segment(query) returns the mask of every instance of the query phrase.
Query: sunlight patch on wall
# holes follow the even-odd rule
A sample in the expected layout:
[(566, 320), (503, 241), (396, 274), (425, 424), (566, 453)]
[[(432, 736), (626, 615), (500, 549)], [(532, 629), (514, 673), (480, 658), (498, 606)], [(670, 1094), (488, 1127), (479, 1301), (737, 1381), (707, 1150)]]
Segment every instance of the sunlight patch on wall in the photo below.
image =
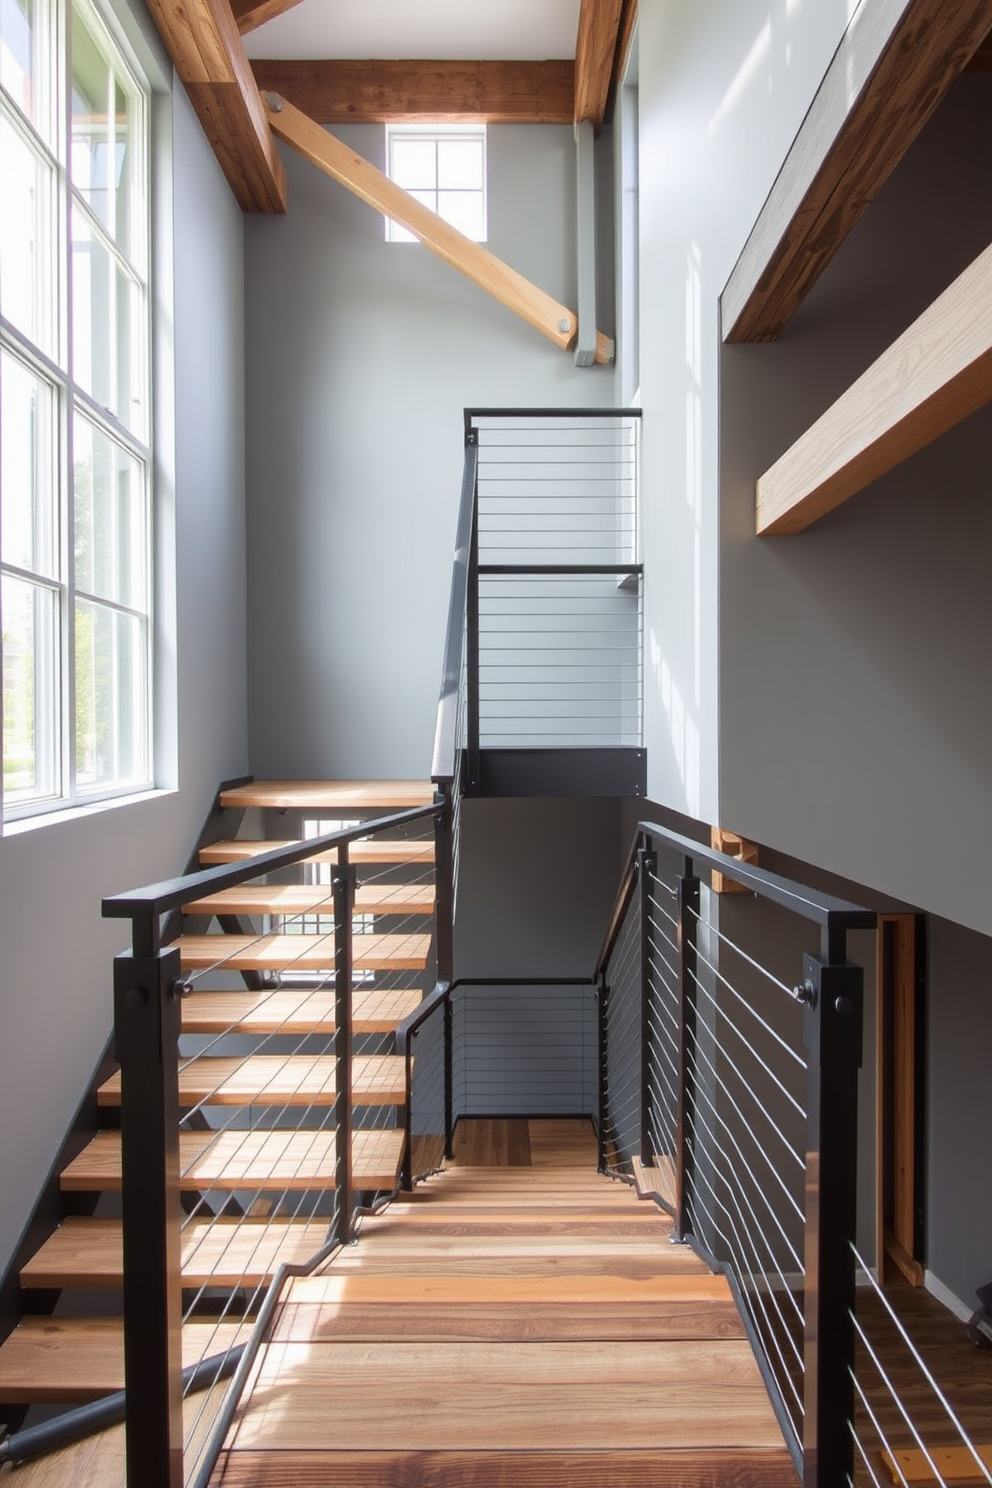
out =
[(770, 16), (765, 22), (740, 65), (707, 125), (707, 133), (712, 137), (731, 114), (769, 53), (772, 36), (772, 26)]

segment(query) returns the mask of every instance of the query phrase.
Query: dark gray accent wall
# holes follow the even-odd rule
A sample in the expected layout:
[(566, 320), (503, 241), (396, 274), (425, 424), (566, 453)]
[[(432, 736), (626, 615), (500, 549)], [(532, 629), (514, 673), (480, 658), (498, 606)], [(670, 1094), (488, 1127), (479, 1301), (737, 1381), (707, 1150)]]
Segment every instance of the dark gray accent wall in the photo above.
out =
[[(620, 802), (612, 798), (588, 799), (467, 799), (462, 804), (462, 837), (455, 933), (455, 972), (462, 978), (591, 977), (617, 891), (621, 865)], [(504, 989), (495, 986), (459, 992), (455, 1069), (457, 1110), (477, 1114), (577, 1114), (595, 1109), (595, 1011), (590, 989), (528, 988)]]
[[(382, 217), (305, 162), (287, 151), (290, 209), (285, 217), (246, 218), (246, 256), (251, 762), (256, 775), (417, 776), (429, 768), (462, 462), (462, 411), (465, 406), (611, 404), (613, 369), (574, 369), (572, 359), (419, 244), (386, 244)], [(502, 126), (489, 129), (489, 248), (556, 298), (575, 307), (574, 148), (571, 130), (553, 126)], [(382, 166), (384, 130), (371, 125), (342, 127), (334, 132), (360, 154)]]
[(989, 78), (964, 75), (843, 247), (777, 345), (722, 349), (721, 670), (721, 825), (979, 930), (992, 928), (992, 871), (985, 845), (992, 819), (992, 654), (989, 647), (987, 556), (992, 543), (988, 464), (992, 411), (983, 410), (798, 537), (758, 538), (754, 535), (754, 481), (992, 239), (992, 199), (980, 186), (974, 163), (992, 141)]

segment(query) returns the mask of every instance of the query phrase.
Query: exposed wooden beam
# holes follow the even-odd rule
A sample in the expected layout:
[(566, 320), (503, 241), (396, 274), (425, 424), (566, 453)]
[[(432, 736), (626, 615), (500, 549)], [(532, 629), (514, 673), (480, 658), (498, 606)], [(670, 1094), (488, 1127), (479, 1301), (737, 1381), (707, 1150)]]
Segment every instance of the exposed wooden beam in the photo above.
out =
[[(373, 208), (403, 225), (431, 250), (541, 332), (561, 348), (570, 349), (576, 340), (577, 316), (489, 252), (486, 248), (464, 236), (289, 102), (266, 93), (271, 125), (277, 136)], [(612, 360), (613, 344), (603, 335), (597, 337), (596, 362), (607, 363)]]
[(870, 368), (827, 410), (757, 482), (757, 532), (769, 535), (799, 532), (992, 399), (992, 245), (981, 254)]
[(354, 122), (411, 121), (427, 118), (449, 122), (524, 123), (573, 123), (574, 64), (571, 60), (533, 61), (450, 61), (428, 60), (378, 61), (292, 61), (256, 60), (252, 64), (260, 90), (278, 93), (320, 125)]
[(591, 121), (597, 133), (601, 128), (614, 75), (614, 62), (624, 0), (581, 0), (576, 46), (575, 75), (574, 122)]
[(231, 8), (240, 33), (246, 34), (298, 5), (302, 0), (231, 0)]
[(149, 9), (211, 145), (239, 204), (246, 211), (282, 212), (286, 210), (285, 173), (269, 128), (266, 109), (263, 105), (229, 5), (226, 0), (149, 0)]
[(622, 81), (627, 68), (638, 15), (638, 0), (623, 0), (623, 9), (620, 21), (614, 64), (614, 82)]
[(834, 57), (724, 291), (721, 303), (725, 339), (734, 342), (775, 340), (991, 28), (992, 0), (862, 0)]

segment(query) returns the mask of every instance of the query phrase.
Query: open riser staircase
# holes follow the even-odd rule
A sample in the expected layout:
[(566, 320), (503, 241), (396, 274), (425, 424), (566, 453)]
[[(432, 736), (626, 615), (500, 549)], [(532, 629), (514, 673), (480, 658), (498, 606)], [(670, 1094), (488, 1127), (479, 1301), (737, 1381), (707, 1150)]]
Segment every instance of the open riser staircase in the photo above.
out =
[[(245, 1337), (278, 1266), (304, 1266), (325, 1249), (336, 1219), (339, 1168), (334, 912), (332, 875), (341, 849), (324, 847), (290, 869), (189, 900), (175, 944), (179, 957), (178, 1157), (184, 1210), (181, 1245), (184, 1364), (224, 1354)], [(429, 810), (419, 821), (347, 845), (354, 870), (350, 1015), (351, 1123), (349, 1177), (352, 1208), (396, 1191), (401, 1177), (411, 1062), (395, 1053), (396, 1030), (420, 1005), (432, 952), (434, 902), (434, 822)], [(122, 1274), (120, 1071), (101, 1083), (95, 1095), (106, 1125), (62, 1171), (59, 1185), (66, 1196), (100, 1197), (94, 1216), (70, 1214), (20, 1271), (27, 1314), (0, 1350), (0, 1399), (12, 1407), (88, 1402), (124, 1387), (124, 1352), (119, 1300)], [(248, 783), (221, 792), (217, 812), (243, 822), (239, 836), (210, 842), (198, 854), (202, 866), (246, 865), (321, 833), (430, 806), (434, 788), (422, 782)], [(34, 1297), (44, 1307), (60, 1291), (72, 1306), (31, 1312)], [(253, 823), (272, 836), (244, 836)]]

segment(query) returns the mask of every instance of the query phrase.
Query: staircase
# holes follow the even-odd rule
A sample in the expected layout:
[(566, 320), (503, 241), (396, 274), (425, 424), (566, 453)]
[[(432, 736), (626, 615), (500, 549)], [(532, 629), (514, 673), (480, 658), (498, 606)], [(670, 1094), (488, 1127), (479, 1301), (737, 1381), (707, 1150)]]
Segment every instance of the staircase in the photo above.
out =
[[(177, 942), (189, 993), (182, 1001), (179, 1158), (186, 1218), (182, 1235), (182, 1278), (187, 1316), (183, 1330), (184, 1364), (222, 1353), (248, 1335), (260, 1295), (280, 1264), (304, 1264), (326, 1245), (337, 1157), (333, 1116), (335, 1069), (334, 939), (329, 932), (331, 851), (309, 857), (288, 883), (286, 870), (263, 882), (205, 895), (184, 906), (185, 927)], [(102, 1082), (96, 1097), (106, 1125), (60, 1173), (64, 1195), (100, 1196), (93, 1217), (69, 1213), (21, 1271), (25, 1316), (0, 1349), (0, 1401), (11, 1407), (85, 1402), (123, 1388), (123, 1341), (118, 1292), (123, 1280), (122, 1233), (117, 1196), (121, 1188), (120, 1073)], [(396, 1027), (419, 1006), (431, 949), (431, 917), (434, 907), (432, 823), (416, 824), (426, 836), (393, 835), (353, 843), (349, 856), (357, 871), (353, 921), (354, 987), (352, 1003), (353, 1191), (370, 1199), (397, 1187), (405, 1138), (398, 1115), (407, 1099), (405, 1060), (393, 1052)], [(427, 782), (254, 782), (222, 793), (218, 807), (258, 834), (211, 842), (199, 854), (203, 866), (246, 862), (315, 834), (306, 821), (349, 824), (432, 803), (433, 789)], [(49, 1312), (55, 1291), (64, 1296)]]

